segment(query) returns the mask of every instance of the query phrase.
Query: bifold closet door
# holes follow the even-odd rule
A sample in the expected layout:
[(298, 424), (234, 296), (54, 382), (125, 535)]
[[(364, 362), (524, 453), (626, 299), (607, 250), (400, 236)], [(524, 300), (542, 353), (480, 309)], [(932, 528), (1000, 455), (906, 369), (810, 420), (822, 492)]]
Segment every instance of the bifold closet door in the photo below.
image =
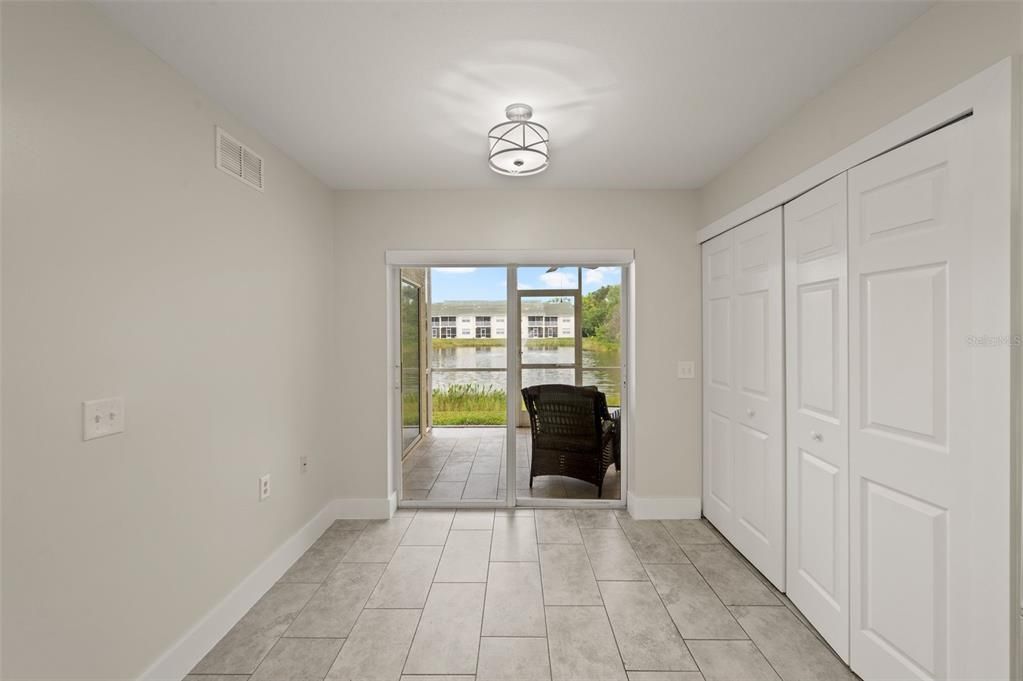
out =
[(1001, 521), (974, 516), (1009, 481), (998, 478), (998, 464), (1009, 452), (984, 448), (983, 403), (1002, 398), (976, 382), (974, 365), (992, 357), (968, 345), (975, 311), (1001, 293), (984, 290), (984, 259), (970, 251), (988, 227), (972, 218), (971, 196), (974, 168), (970, 139), (971, 119), (964, 119), (849, 170), (850, 362), (851, 581), (851, 666), (865, 679), (988, 679), (1008, 673), (1007, 604), (997, 602), (1009, 538), (998, 531)]
[(784, 206), (785, 266), (787, 495), (786, 499), (787, 595), (846, 663), (849, 659), (848, 404), (847, 185), (844, 173)]
[(782, 249), (782, 211), (778, 207), (704, 244), (704, 483), (705, 515), (778, 589), (785, 589), (785, 504)]

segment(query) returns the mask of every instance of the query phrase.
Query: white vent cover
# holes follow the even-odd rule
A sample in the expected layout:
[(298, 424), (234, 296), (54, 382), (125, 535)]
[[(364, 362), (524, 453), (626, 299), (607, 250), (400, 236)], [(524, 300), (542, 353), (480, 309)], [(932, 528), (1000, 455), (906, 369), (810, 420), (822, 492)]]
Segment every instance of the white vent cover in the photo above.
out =
[(216, 164), (218, 168), (230, 175), (263, 192), (263, 159), (238, 141), (221, 128), (216, 127)]

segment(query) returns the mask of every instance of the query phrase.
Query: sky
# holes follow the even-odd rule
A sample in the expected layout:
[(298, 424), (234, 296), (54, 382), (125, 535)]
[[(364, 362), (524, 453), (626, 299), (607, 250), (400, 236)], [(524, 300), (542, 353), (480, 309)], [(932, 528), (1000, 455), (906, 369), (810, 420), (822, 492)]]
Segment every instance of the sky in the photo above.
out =
[[(432, 302), (467, 300), (505, 300), (507, 295), (506, 267), (436, 267), (431, 269)], [(546, 273), (547, 267), (520, 267), (518, 271), (519, 289), (576, 288), (577, 282), (576, 267), (563, 267), (554, 272)], [(601, 267), (596, 269), (583, 269), (583, 294), (589, 293), (603, 286), (621, 283), (621, 267)]]

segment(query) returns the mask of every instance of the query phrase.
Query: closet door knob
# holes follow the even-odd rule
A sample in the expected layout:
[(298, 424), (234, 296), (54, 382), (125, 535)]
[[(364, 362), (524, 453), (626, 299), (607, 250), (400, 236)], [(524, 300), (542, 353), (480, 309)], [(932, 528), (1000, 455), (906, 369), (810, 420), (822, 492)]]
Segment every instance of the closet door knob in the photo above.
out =
[(820, 442), (823, 438), (822, 434), (816, 431), (812, 430), (811, 429), (810, 434), (811, 438), (816, 441)]
[(746, 409), (746, 412), (747, 416), (751, 418), (755, 416), (756, 412), (752, 409)]

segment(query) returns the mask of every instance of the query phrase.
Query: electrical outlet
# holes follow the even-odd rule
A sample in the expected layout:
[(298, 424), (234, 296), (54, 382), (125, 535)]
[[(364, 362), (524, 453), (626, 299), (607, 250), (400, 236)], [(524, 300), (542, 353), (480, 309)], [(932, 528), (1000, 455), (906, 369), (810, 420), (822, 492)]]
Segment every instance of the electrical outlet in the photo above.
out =
[(262, 501), (266, 499), (270, 496), (270, 473), (259, 477), (259, 500)]
[(695, 378), (695, 361), (679, 361), (677, 367), (677, 374), (679, 379), (691, 379)]
[(123, 396), (83, 402), (83, 440), (87, 441), (93, 439), (124, 432), (125, 428), (125, 413)]
[(307, 472), (309, 463), (307, 456), (300, 456), (300, 469), (302, 473)]

